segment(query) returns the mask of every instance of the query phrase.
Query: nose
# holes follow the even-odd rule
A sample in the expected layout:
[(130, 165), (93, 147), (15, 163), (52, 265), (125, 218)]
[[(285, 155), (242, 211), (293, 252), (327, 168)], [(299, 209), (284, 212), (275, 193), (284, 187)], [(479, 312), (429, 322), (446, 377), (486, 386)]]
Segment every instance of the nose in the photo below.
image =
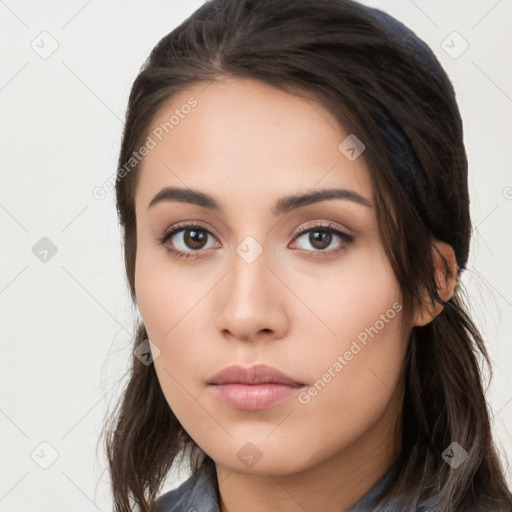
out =
[(246, 259), (235, 252), (233, 259), (233, 267), (222, 283), (217, 299), (220, 306), (220, 310), (216, 318), (216, 327), (223, 336), (246, 341), (252, 341), (262, 338), (283, 338), (288, 328), (288, 318), (286, 310), (286, 301), (287, 297), (284, 283), (276, 275), (276, 270), (264, 250), (254, 261)]

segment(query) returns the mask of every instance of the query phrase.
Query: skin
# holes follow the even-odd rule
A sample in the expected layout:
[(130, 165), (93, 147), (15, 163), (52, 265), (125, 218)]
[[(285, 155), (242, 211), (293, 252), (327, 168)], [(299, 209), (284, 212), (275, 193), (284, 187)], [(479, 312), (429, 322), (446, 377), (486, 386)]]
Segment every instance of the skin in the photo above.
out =
[[(372, 190), (364, 156), (350, 162), (337, 147), (348, 135), (324, 108), (259, 81), (230, 78), (217, 83), (196, 85), (169, 99), (151, 123), (156, 128), (193, 96), (199, 103), (143, 158), (135, 196), (137, 223), (136, 298), (149, 338), (161, 351), (154, 364), (166, 400), (183, 427), (216, 464), (223, 512), (289, 511), (317, 510), (338, 512), (352, 507), (385, 473), (399, 453), (400, 438), (393, 439), (393, 429), (401, 414), (401, 373), (410, 328), (430, 321), (439, 310), (419, 312), (408, 326), (398, 311), (395, 315), (308, 403), (301, 403), (296, 395), (264, 411), (241, 411), (220, 401), (206, 382), (226, 365), (263, 363), (278, 368), (310, 389), (365, 328), (372, 326), (395, 304), (401, 304), (401, 292), (379, 237), (375, 209), (344, 199), (327, 199), (275, 217), (271, 209), (282, 196), (329, 188), (353, 190), (372, 203)], [(215, 197), (225, 210), (221, 214), (187, 202), (166, 201), (147, 207), (155, 195), (166, 186), (198, 189)], [(165, 244), (198, 256), (179, 259), (157, 242), (170, 227), (182, 222), (199, 223), (208, 234), (203, 248), (186, 245), (182, 230)], [(312, 222), (330, 223), (354, 238), (348, 243), (334, 235), (326, 250), (312, 244), (308, 233), (295, 236), (302, 227), (313, 227)], [(250, 264), (235, 251), (248, 235), (253, 237), (263, 252)], [(261, 458), (250, 468), (236, 456), (243, 447)], [(445, 299), (452, 293), (453, 282), (442, 281)]]

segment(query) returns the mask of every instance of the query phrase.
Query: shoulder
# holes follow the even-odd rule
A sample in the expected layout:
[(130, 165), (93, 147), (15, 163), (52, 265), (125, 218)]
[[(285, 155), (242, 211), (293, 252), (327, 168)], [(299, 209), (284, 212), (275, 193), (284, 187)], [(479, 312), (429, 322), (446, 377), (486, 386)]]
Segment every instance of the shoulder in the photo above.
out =
[(191, 476), (177, 488), (166, 493), (157, 499), (156, 508), (156, 512), (187, 512), (191, 511), (212, 512), (220, 512), (216, 490), (213, 484), (212, 477), (216, 478), (215, 471), (211, 472), (204, 470), (199, 470)]

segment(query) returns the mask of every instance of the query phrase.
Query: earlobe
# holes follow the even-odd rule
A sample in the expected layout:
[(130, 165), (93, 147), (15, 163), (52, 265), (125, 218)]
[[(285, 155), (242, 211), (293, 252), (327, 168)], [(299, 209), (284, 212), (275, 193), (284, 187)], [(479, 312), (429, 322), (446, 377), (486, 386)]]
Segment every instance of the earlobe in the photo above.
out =
[[(453, 249), (448, 243), (435, 240), (433, 246), (433, 256), (434, 260), (438, 294), (442, 301), (447, 302), (454, 294), (457, 283), (457, 262)], [(422, 326), (429, 323), (444, 309), (444, 305), (437, 302), (433, 305), (428, 297), (422, 307), (417, 310), (414, 317), (413, 326)], [(426, 305), (430, 302), (430, 306)]]

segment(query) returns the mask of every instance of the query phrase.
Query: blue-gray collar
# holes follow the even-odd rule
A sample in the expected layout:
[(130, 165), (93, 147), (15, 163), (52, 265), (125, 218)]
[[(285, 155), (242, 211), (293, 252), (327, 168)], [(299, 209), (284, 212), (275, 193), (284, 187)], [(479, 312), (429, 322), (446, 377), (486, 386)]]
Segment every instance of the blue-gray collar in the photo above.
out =
[[(216, 486), (216, 472), (214, 466), (194, 474), (177, 488), (161, 496), (158, 502), (160, 512), (220, 512), (219, 499)], [(373, 507), (372, 502), (382, 491), (397, 469), (396, 461), (388, 470), (375, 484), (348, 512), (386, 512), (391, 511), (396, 512), (398, 503), (395, 501), (386, 507)], [(416, 505), (409, 509), (412, 512), (427, 512), (433, 504), (425, 502), (422, 506)]]

